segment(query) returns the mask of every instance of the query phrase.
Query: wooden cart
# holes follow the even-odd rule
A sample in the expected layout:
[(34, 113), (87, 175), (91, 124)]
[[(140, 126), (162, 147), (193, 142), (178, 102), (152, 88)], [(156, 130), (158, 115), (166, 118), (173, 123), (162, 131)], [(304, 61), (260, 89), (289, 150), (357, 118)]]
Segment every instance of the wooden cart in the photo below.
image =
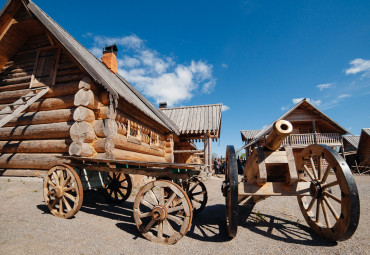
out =
[(129, 174), (139, 174), (158, 178), (146, 184), (139, 190), (134, 201), (133, 216), (138, 229), (146, 239), (159, 243), (174, 244), (186, 234), (191, 225), (193, 214), (199, 213), (205, 206), (207, 199), (207, 192), (205, 186), (198, 177), (205, 165), (193, 164), (164, 163), (117, 160), (110, 160), (79, 157), (63, 157), (69, 164), (56, 165), (49, 170), (44, 178), (43, 191), (44, 199), (51, 213), (57, 217), (70, 218), (80, 210), (83, 200), (83, 190), (102, 188), (110, 201), (121, 202), (127, 199), (131, 195), (132, 185)]
[(359, 222), (360, 206), (357, 187), (349, 167), (339, 153), (327, 146), (314, 144), (304, 148), (300, 155), (295, 157), (291, 147), (280, 147), (281, 143), (292, 131), (292, 124), (287, 121), (281, 120), (274, 123), (273, 129), (265, 142), (259, 141), (246, 162), (243, 172), (244, 178), (239, 182), (237, 165), (234, 147), (228, 145), (226, 153), (226, 167), (225, 180), (222, 186), (223, 194), (226, 198), (226, 211), (227, 233), (232, 238), (236, 236), (238, 219), (238, 205), (242, 203), (254, 204), (270, 196), (296, 196), (303, 216), (314, 233), (326, 239), (335, 241), (348, 239), (353, 235)]

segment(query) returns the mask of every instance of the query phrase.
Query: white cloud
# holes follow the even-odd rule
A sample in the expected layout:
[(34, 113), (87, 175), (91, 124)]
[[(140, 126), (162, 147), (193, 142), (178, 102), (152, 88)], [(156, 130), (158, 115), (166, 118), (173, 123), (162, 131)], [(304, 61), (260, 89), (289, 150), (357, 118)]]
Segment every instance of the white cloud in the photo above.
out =
[(320, 89), (321, 92), (322, 90), (327, 89), (332, 87), (334, 83), (326, 83), (324, 84), (320, 84), (316, 86), (316, 87)]
[(149, 48), (145, 45), (145, 41), (135, 35), (118, 37), (94, 36), (94, 44), (90, 51), (99, 58), (101, 56), (103, 47), (112, 44), (116, 43), (118, 47), (118, 72), (134, 85), (138, 90), (148, 97), (152, 97), (157, 102), (166, 101), (169, 106), (177, 105), (192, 98), (195, 94), (210, 93), (216, 84), (216, 80), (213, 76), (213, 66), (202, 60), (191, 60), (189, 64), (178, 64), (170, 57), (164, 56), (155, 50)]
[(282, 106), (281, 109), (283, 111), (285, 111), (289, 109), (289, 106)]
[(231, 109), (229, 106), (223, 105), (222, 106), (222, 112), (227, 111)]
[(338, 98), (339, 99), (341, 99), (346, 98), (352, 96), (348, 94), (341, 94), (343, 95), (339, 95)]
[[(315, 106), (319, 106), (321, 104), (321, 100), (317, 99), (319, 100), (315, 100), (308, 98), (305, 99), (310, 103)], [(296, 104), (302, 101), (305, 98), (295, 98), (291, 100), (293, 101), (292, 102), (295, 104)]]
[(349, 64), (352, 66), (346, 70), (346, 74), (356, 74), (362, 72), (364, 72), (364, 75), (370, 75), (370, 60), (365, 60), (361, 58), (359, 58), (352, 60)]
[(228, 68), (228, 65), (223, 63), (221, 66), (226, 69)]

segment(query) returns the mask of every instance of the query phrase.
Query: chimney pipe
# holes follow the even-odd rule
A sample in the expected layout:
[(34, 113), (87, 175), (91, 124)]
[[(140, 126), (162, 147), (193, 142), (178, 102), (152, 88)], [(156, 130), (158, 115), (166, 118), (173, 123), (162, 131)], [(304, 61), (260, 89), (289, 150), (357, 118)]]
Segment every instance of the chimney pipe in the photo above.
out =
[(159, 108), (167, 108), (167, 103), (165, 102), (160, 102), (159, 104)]
[(104, 64), (115, 74), (117, 73), (117, 65), (118, 67), (117, 55), (118, 49), (116, 44), (108, 46), (107, 45), (104, 49), (103, 47), (103, 55), (101, 59)]

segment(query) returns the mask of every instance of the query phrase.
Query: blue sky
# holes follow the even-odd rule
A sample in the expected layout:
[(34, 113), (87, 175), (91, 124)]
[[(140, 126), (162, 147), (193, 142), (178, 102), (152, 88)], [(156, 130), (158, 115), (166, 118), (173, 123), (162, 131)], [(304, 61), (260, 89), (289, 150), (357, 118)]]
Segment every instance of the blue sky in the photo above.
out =
[(118, 43), (119, 72), (157, 106), (158, 101), (165, 100), (173, 106), (221, 103), (226, 105), (222, 120), (221, 141), (212, 145), (212, 150), (220, 155), (224, 154), (226, 145), (232, 144), (239, 148), (242, 144), (239, 131), (246, 129), (260, 129), (280, 116), (300, 98), (309, 98), (314, 105), (353, 134), (360, 134), (362, 128), (370, 126), (370, 1), (252, 1), (104, 1), (56, 1), (34, 0), (39, 6), (86, 47), (99, 57), (102, 47), (112, 42)]

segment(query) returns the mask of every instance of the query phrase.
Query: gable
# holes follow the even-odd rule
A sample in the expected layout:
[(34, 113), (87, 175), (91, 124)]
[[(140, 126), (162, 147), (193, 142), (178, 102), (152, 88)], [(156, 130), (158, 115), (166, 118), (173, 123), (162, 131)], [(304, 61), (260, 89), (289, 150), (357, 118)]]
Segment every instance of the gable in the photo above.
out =
[[(94, 83), (103, 86), (115, 99), (122, 98), (141, 112), (153, 121), (162, 126), (167, 130), (179, 134), (177, 126), (172, 122), (154, 106), (147, 100), (141, 96), (138, 96), (139, 92), (131, 86), (129, 86), (116, 75), (111, 72), (106, 66), (84, 47), (66, 31), (31, 1), (26, 1), (24, 8), (20, 0), (9, 0), (0, 12), (0, 27), (5, 35), (10, 37), (6, 40), (1, 40), (7, 47), (0, 44), (0, 49), (6, 48), (0, 55), (0, 69), (8, 60), (29, 37), (29, 32), (33, 33), (47, 31), (51, 37), (59, 43), (61, 47), (67, 51), (84, 71), (93, 79)], [(33, 18), (20, 23), (11, 23), (17, 10), (22, 8), (27, 14), (30, 13)], [(17, 42), (12, 44), (15, 39), (14, 35), (6, 33), (12, 28), (18, 36), (25, 30), (24, 38), (17, 38)], [(27, 17), (32, 18), (29, 14)], [(9, 29), (5, 28), (9, 25)]]

